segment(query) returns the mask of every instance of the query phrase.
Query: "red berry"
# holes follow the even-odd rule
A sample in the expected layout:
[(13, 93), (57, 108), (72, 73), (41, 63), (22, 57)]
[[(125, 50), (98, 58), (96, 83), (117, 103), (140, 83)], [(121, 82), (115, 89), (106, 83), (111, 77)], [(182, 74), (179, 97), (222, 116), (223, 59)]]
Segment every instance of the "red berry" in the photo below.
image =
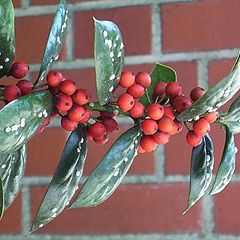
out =
[(71, 109), (73, 104), (72, 101), (71, 97), (70, 97), (66, 95), (60, 94), (62, 95), (58, 95), (55, 100), (55, 106), (58, 110), (63, 112), (67, 111)]
[(142, 97), (144, 94), (144, 87), (142, 85), (138, 84), (133, 84), (132, 86), (127, 89), (127, 93), (133, 96), (133, 98), (137, 99), (138, 98)]
[(158, 127), (160, 131), (168, 133), (172, 131), (174, 128), (174, 121), (170, 118), (166, 116), (163, 116), (158, 122)]
[(84, 123), (88, 122), (88, 121), (90, 118), (92, 113), (89, 109), (85, 109), (85, 113), (84, 117), (80, 120), (79, 119), (79, 123), (83, 124)]
[(112, 118), (104, 118), (102, 121), (103, 124), (105, 125), (107, 133), (110, 133), (116, 131), (118, 128), (118, 123)]
[(142, 131), (143, 131), (145, 135), (152, 135), (158, 130), (158, 126), (157, 122), (151, 119), (148, 119), (144, 120), (141, 124)]
[(120, 82), (119, 80), (119, 85), (125, 88), (128, 88), (134, 84), (135, 79), (133, 75), (130, 71), (123, 71), (121, 75)]
[(142, 149), (146, 152), (151, 152), (155, 150), (157, 146), (157, 144), (154, 140), (152, 136), (143, 136), (140, 141), (140, 145)]
[(60, 90), (62, 93), (67, 95), (70, 96), (76, 91), (77, 87), (76, 88), (76, 83), (69, 79), (68, 79), (64, 80), (64, 81), (60, 83)]
[(202, 136), (206, 135), (209, 130), (210, 132), (210, 125), (209, 123), (206, 119), (202, 118), (200, 119), (193, 124), (193, 129), (194, 133), (200, 136)]
[(143, 117), (145, 108), (143, 104), (139, 102), (135, 102), (133, 107), (132, 108), (129, 112), (129, 115), (133, 118), (139, 118)]
[(59, 72), (55, 70), (50, 70), (52, 71), (48, 72), (46, 79), (47, 77), (47, 84), (52, 87), (56, 87), (60, 85), (60, 84), (63, 80), (63, 76), (62, 76), (61, 72)]
[(163, 96), (165, 93), (165, 88), (167, 84), (164, 82), (157, 82), (154, 88), (154, 94), (158, 96)]
[(33, 89), (33, 83), (31, 81), (25, 80), (20, 80), (16, 85), (20, 90), (21, 91), (21, 95), (27, 95), (31, 93)]
[(189, 131), (186, 136), (186, 140), (188, 144), (194, 147), (198, 146), (202, 141), (202, 136), (196, 135), (193, 131)]
[(81, 120), (85, 117), (85, 111), (84, 107), (80, 106), (76, 104), (75, 103), (71, 109), (70, 109), (68, 113), (68, 117), (70, 120), (79, 122)]
[(73, 102), (78, 104), (81, 105), (87, 104), (90, 100), (91, 99), (91, 95), (89, 91), (85, 89), (77, 89), (72, 96), (72, 98)]
[(87, 137), (88, 141), (94, 141), (93, 137), (92, 136), (89, 132), (88, 130), (87, 132)]
[(169, 142), (170, 136), (168, 133), (160, 132), (162, 131), (157, 131), (153, 136), (154, 141), (158, 144), (165, 144)]
[(100, 117), (103, 118), (114, 118), (115, 119), (116, 118), (116, 114), (112, 113), (114, 112), (101, 111), (100, 113)]
[(126, 111), (132, 110), (130, 109), (133, 107), (134, 103), (134, 99), (130, 94), (126, 93), (122, 94), (119, 98), (118, 97), (117, 104), (121, 110)]
[(140, 72), (136, 75), (135, 80), (135, 82), (141, 85), (145, 88), (149, 87), (151, 83), (151, 76), (146, 72)]
[(180, 113), (191, 107), (192, 103), (189, 99), (184, 96), (176, 96), (173, 100), (172, 105), (175, 110), (179, 113)]
[(168, 96), (172, 98), (177, 96), (181, 94), (182, 88), (178, 82), (170, 82), (170, 84), (169, 82), (165, 88), (165, 91)]
[(161, 105), (157, 103), (152, 103), (154, 104), (150, 104), (147, 108), (147, 113), (150, 118), (154, 120), (158, 120), (162, 118), (164, 114), (164, 109)]
[(21, 79), (25, 77), (28, 73), (29, 69), (29, 67), (25, 62), (21, 62), (20, 61), (13, 63), (13, 64), (10, 70), (9, 75), (10, 75), (17, 79)]
[(21, 96), (21, 92), (19, 88), (15, 85), (8, 85), (10, 86), (6, 86), (4, 89), (3, 94), (4, 99), (8, 102), (10, 102), (20, 97)]
[(99, 122), (95, 122), (95, 123), (91, 125), (88, 129), (89, 132), (95, 141), (97, 139), (102, 139), (107, 132), (106, 128), (104, 124)]
[(199, 87), (196, 87), (192, 89), (190, 93), (190, 98), (193, 100), (191, 101), (195, 101), (197, 100), (205, 94), (205, 90), (203, 88)]
[(175, 117), (174, 109), (170, 106), (163, 106), (164, 110), (164, 116), (166, 116), (172, 119), (173, 121)]
[(203, 117), (205, 119), (210, 123), (212, 123), (216, 121), (218, 116), (218, 112), (212, 112), (208, 114)]
[(171, 136), (176, 134), (180, 132), (183, 128), (183, 124), (182, 123), (175, 120), (174, 122), (174, 126), (172, 131), (168, 132), (170, 134), (168, 135), (172, 135)]
[(106, 134), (102, 137), (104, 138), (98, 139), (93, 139), (95, 143), (103, 145), (108, 143), (109, 139), (107, 134)]
[(143, 149), (140, 144), (138, 147), (138, 151), (137, 149), (139, 155), (139, 153), (144, 153), (146, 151), (144, 150)]
[(76, 129), (78, 125), (78, 122), (70, 120), (67, 116), (66, 116), (62, 118), (61, 121), (61, 126), (67, 131), (72, 131)]

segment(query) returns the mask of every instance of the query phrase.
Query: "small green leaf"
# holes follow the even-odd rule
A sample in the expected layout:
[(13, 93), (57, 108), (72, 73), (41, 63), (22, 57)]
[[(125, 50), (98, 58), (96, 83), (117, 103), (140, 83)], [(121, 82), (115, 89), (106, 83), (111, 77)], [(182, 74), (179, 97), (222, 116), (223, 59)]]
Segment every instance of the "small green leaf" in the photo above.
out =
[(42, 61), (41, 66), (37, 80), (34, 85), (35, 85), (35, 87), (39, 86), (46, 76), (48, 72), (51, 68), (53, 64), (59, 57), (59, 55), (62, 49), (66, 32), (68, 20), (68, 15), (67, 4), (65, 0), (61, 0), (58, 6), (49, 35), (44, 55)]
[(3, 187), (2, 180), (0, 177), (0, 221), (2, 217), (4, 212), (4, 198)]
[(89, 207), (96, 206), (108, 199), (117, 188), (126, 174), (132, 163), (134, 158), (136, 155), (139, 144), (140, 136), (140, 130), (139, 126), (135, 126), (121, 135), (112, 146), (101, 162), (99, 164), (86, 181), (83, 187), (80, 192), (75, 199), (70, 208)]
[(210, 195), (216, 194), (222, 191), (227, 185), (230, 181), (233, 175), (235, 169), (236, 155), (236, 149), (234, 140), (234, 136), (228, 127), (226, 125), (226, 137), (224, 149), (222, 157), (214, 183), (214, 184), (210, 193)]
[(188, 204), (187, 208), (184, 212), (184, 214), (203, 196), (211, 181), (212, 177), (212, 172), (214, 160), (213, 151), (213, 145), (210, 136), (207, 135), (203, 137), (202, 143), (198, 146), (193, 148), (192, 153), (191, 161), (190, 182), (190, 187), (188, 200)]
[(77, 189), (82, 174), (87, 152), (86, 141), (86, 129), (80, 126), (75, 130), (73, 131), (69, 137), (61, 157), (60, 161), (53, 178), (49, 186), (46, 194), (42, 202), (34, 221), (31, 232), (36, 230), (50, 222), (64, 210), (65, 206), (69, 204), (69, 202)]
[(113, 22), (107, 21), (101, 21), (94, 19), (95, 25), (95, 36), (94, 55), (95, 61), (96, 81), (98, 98), (101, 105), (105, 105), (110, 99), (114, 90), (117, 86), (119, 81), (122, 70), (124, 57), (124, 45), (123, 45), (121, 33), (118, 27)]
[(207, 92), (188, 109), (184, 111), (177, 116), (178, 121), (188, 121), (202, 115), (206, 113), (215, 111), (223, 105), (233, 97), (237, 92), (240, 88), (240, 66), (239, 59), (238, 57), (238, 61), (233, 69), (224, 79), (217, 83), (214, 87), (210, 88)]
[(39, 91), (26, 96), (20, 98), (11, 102), (4, 107), (0, 111), (0, 137), (1, 141), (0, 150), (1, 153), (5, 153), (12, 152), (18, 149), (30, 139), (34, 135), (36, 131), (42, 124), (45, 119), (50, 113), (53, 107), (53, 101), (51, 93), (48, 91)]
[(171, 82), (175, 82), (177, 78), (176, 72), (171, 67), (158, 63), (156, 63), (156, 64), (150, 75), (152, 80), (151, 84), (147, 89), (147, 94), (145, 91), (145, 93), (139, 100), (140, 102), (146, 106), (150, 104), (149, 103), (148, 96), (151, 101), (152, 99), (152, 98), (154, 90), (154, 86), (159, 82), (163, 82), (167, 83)]
[(0, 78), (4, 76), (5, 75), (7, 75), (12, 65), (15, 53), (15, 44), (14, 23), (14, 9), (11, 0), (1, 0), (0, 9), (0, 61)]

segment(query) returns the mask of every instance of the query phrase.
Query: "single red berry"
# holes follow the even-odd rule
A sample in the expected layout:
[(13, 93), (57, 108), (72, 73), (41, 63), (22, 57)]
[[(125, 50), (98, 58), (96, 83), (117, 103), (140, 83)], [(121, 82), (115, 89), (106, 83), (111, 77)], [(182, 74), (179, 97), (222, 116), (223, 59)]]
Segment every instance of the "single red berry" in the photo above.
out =
[(128, 88), (134, 84), (135, 78), (131, 72), (129, 71), (123, 71), (120, 78), (119, 85), (125, 88)]
[(157, 96), (161, 96), (162, 97), (165, 93), (165, 88), (167, 84), (164, 82), (157, 82), (155, 86), (154, 87), (154, 94)]
[(79, 123), (83, 124), (84, 123), (88, 122), (88, 121), (90, 118), (92, 113), (89, 109), (85, 109), (85, 113), (84, 118), (83, 117), (80, 121), (79, 119)]
[(158, 127), (160, 131), (168, 133), (172, 131), (174, 127), (174, 121), (170, 118), (166, 116), (163, 116), (158, 122)]
[(135, 80), (135, 82), (141, 85), (145, 88), (149, 87), (151, 83), (151, 76), (146, 72), (140, 72), (136, 75)]
[(71, 97), (68, 96), (63, 94), (61, 94), (57, 96), (55, 100), (55, 106), (58, 110), (63, 112), (67, 111), (71, 109), (73, 104), (72, 101)]
[(199, 87), (196, 87), (192, 89), (190, 93), (190, 98), (193, 100), (191, 101), (195, 101), (202, 97), (205, 93), (205, 90), (203, 88)]
[(129, 115), (133, 118), (139, 118), (143, 117), (145, 108), (143, 104), (139, 102), (135, 102), (133, 107), (132, 108), (129, 112)]
[(115, 119), (116, 118), (116, 114), (115, 114), (112, 112), (105, 111), (101, 111), (100, 113), (100, 117), (103, 118), (114, 118)]
[(25, 77), (28, 73), (29, 71), (29, 67), (25, 62), (17, 61), (18, 62), (14, 62), (9, 72), (9, 76), (10, 75), (17, 79), (21, 79)]
[(140, 145), (142, 149), (146, 152), (151, 152), (155, 150), (157, 146), (157, 144), (154, 140), (152, 136), (143, 136), (140, 141)]
[(33, 87), (33, 83), (31, 81), (25, 80), (20, 80), (16, 85), (20, 90), (21, 91), (21, 95), (27, 95), (31, 93), (32, 93)]
[(189, 145), (195, 147), (199, 145), (202, 141), (202, 136), (196, 135), (193, 131), (189, 131), (186, 136), (186, 140)]
[(164, 110), (164, 116), (166, 116), (172, 119), (173, 121), (175, 117), (174, 109), (169, 105), (170, 106), (166, 105), (168, 106), (163, 106)]
[(141, 124), (142, 131), (143, 131), (145, 135), (152, 135), (158, 130), (158, 126), (157, 122), (151, 119), (148, 119), (144, 120)]
[(107, 132), (106, 128), (104, 124), (100, 122), (95, 122), (95, 123), (91, 125), (88, 129), (89, 132), (92, 136), (94, 140), (98, 139), (102, 139)]
[(212, 112), (208, 114), (203, 117), (205, 119), (210, 123), (212, 123), (216, 121), (218, 116), (218, 112)]
[(87, 104), (90, 100), (91, 99), (91, 95), (89, 91), (85, 89), (77, 89), (72, 96), (72, 98), (73, 102), (78, 104), (81, 105)]
[(206, 119), (202, 118), (200, 119), (193, 124), (193, 129), (194, 133), (200, 136), (202, 136), (206, 135), (209, 130), (210, 132), (210, 125), (209, 123)]
[(181, 85), (177, 82), (170, 82), (170, 84), (169, 82), (165, 88), (165, 91), (168, 96), (172, 98), (177, 96), (181, 94), (182, 89)]
[(72, 131), (76, 129), (78, 125), (78, 122), (70, 120), (67, 116), (66, 116), (62, 118), (61, 121), (61, 126), (67, 131)]
[(127, 111), (131, 110), (132, 106), (133, 108), (134, 103), (134, 99), (130, 94), (126, 93), (123, 94), (119, 97), (117, 101), (117, 105), (118, 105), (120, 109), (127, 112)]
[(133, 96), (133, 98), (137, 99), (138, 98), (142, 97), (144, 94), (144, 87), (141, 85), (136, 83), (134, 84), (130, 87), (127, 89), (127, 93)]
[(68, 79), (64, 80), (64, 81), (60, 83), (60, 90), (62, 93), (67, 95), (70, 96), (76, 91), (77, 87), (76, 88), (76, 83), (69, 79)]
[(139, 155), (139, 153), (144, 153), (146, 151), (144, 150), (143, 149), (139, 144), (138, 149), (137, 151)]
[(79, 104), (74, 104), (71, 109), (70, 109), (68, 113), (68, 117), (70, 120), (79, 122), (81, 120), (85, 117), (85, 111), (84, 107), (77, 105)]
[(10, 102), (20, 97), (21, 96), (21, 92), (19, 88), (15, 85), (9, 85), (5, 87), (3, 92), (3, 96), (6, 101), (9, 102)]
[(47, 84), (52, 87), (56, 87), (60, 85), (60, 84), (63, 80), (63, 76), (62, 76), (61, 72), (54, 70), (50, 70), (52, 71), (49, 71), (46, 78), (47, 78)]
[(175, 110), (179, 113), (180, 113), (191, 107), (192, 103), (190, 99), (189, 99), (184, 96), (176, 96), (173, 100), (172, 105)]
[(164, 110), (163, 106), (157, 103), (152, 103), (154, 104), (150, 104), (147, 108), (147, 113), (150, 118), (154, 120), (158, 120), (162, 118), (164, 114)]
[(107, 134), (106, 134), (102, 137), (104, 138), (98, 139), (93, 139), (95, 143), (103, 145), (108, 143), (109, 139)]
[(107, 133), (110, 133), (115, 131), (118, 130), (118, 125), (117, 121), (112, 118), (103, 118), (102, 121), (103, 124), (105, 125)]
[(170, 136), (168, 133), (160, 132), (162, 131), (157, 131), (153, 136), (154, 141), (158, 144), (165, 144), (169, 142)]
[(183, 125), (182, 122), (178, 122), (176, 119), (174, 122), (174, 126), (172, 130), (173, 131), (168, 132), (170, 136), (174, 135), (178, 133), (183, 129)]

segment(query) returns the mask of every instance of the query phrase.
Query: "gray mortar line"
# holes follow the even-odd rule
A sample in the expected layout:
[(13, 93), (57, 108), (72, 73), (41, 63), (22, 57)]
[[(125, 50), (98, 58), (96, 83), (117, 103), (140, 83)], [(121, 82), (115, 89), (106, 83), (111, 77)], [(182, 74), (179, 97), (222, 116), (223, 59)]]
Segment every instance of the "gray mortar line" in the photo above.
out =
[(22, 8), (25, 9), (29, 7), (30, 1), (31, 0), (22, 0)]
[(72, 11), (69, 11), (68, 15), (69, 17), (68, 22), (68, 26), (66, 36), (65, 42), (66, 46), (66, 55), (67, 61), (72, 61), (74, 57), (73, 51), (74, 39), (74, 20), (73, 16)]
[(200, 59), (202, 60), (198, 60), (197, 65), (197, 74), (198, 82), (198, 86), (205, 88), (203, 89), (208, 89), (208, 61), (204, 60), (206, 59)]

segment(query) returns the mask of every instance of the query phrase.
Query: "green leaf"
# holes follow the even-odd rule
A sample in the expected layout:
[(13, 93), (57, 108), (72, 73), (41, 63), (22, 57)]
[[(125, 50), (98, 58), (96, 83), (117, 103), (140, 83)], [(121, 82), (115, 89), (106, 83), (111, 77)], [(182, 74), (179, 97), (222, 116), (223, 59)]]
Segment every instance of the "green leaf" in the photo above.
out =
[(0, 111), (0, 137), (1, 141), (0, 150), (1, 153), (6, 153), (14, 151), (18, 149), (30, 139), (34, 135), (36, 131), (42, 124), (45, 119), (50, 113), (53, 107), (53, 101), (51, 93), (48, 91), (39, 91), (26, 96), (20, 98), (11, 102), (4, 107)]
[(46, 194), (42, 202), (34, 221), (31, 231), (35, 231), (46, 224), (51, 221), (62, 212), (71, 199), (78, 187), (79, 182), (82, 175), (84, 164), (86, 157), (87, 152), (86, 141), (86, 129), (80, 126), (71, 133), (65, 147), (61, 157), (60, 161), (53, 178), (49, 186)]
[(228, 127), (226, 125), (226, 137), (224, 149), (222, 157), (214, 183), (214, 184), (210, 193), (210, 195), (216, 194), (222, 191), (227, 185), (230, 181), (233, 175), (235, 169), (236, 155), (236, 149), (234, 140), (234, 136)]
[(126, 174), (132, 163), (135, 156), (136, 156), (140, 138), (140, 130), (139, 126), (135, 126), (121, 135), (112, 146), (101, 162), (99, 164), (86, 181), (80, 192), (75, 199), (70, 208), (89, 207), (96, 206), (108, 199), (117, 188)]
[(12, 65), (15, 53), (15, 44), (14, 23), (14, 9), (12, 3), (12, 1), (8, 0), (2, 0), (0, 6), (0, 58), (0, 78), (4, 76), (5, 75), (7, 75)]
[(95, 34), (94, 55), (95, 61), (96, 81), (98, 98), (101, 105), (105, 105), (110, 99), (114, 90), (117, 86), (119, 81), (122, 70), (124, 57), (124, 45), (123, 45), (121, 33), (118, 27), (113, 22), (107, 21), (101, 21), (94, 19), (95, 25)]
[(210, 88), (207, 92), (188, 109), (184, 111), (177, 116), (178, 121), (188, 121), (195, 118), (200, 116), (206, 113), (215, 111), (223, 105), (233, 97), (237, 92), (240, 88), (240, 66), (239, 59), (238, 57), (238, 61), (233, 69), (224, 79), (217, 83), (214, 87)]
[(211, 181), (212, 177), (212, 172), (214, 160), (213, 151), (213, 145), (210, 136), (207, 135), (203, 137), (202, 143), (198, 146), (193, 148), (192, 153), (191, 161), (190, 180), (190, 187), (188, 200), (188, 204), (187, 208), (184, 212), (184, 214), (203, 196)]
[(2, 180), (0, 177), (0, 221), (2, 217), (4, 212), (4, 198), (3, 187)]
[(44, 79), (51, 68), (54, 62), (58, 59), (64, 43), (64, 40), (66, 32), (68, 20), (68, 15), (67, 4), (65, 0), (61, 0), (58, 6), (49, 35), (44, 55), (42, 61), (41, 66), (37, 80), (34, 85), (35, 85), (35, 87), (39, 86)]
[(171, 82), (175, 82), (177, 78), (176, 72), (171, 67), (158, 63), (156, 63), (156, 64), (150, 75), (152, 80), (151, 84), (147, 89), (147, 94), (145, 90), (145, 94), (139, 99), (140, 102), (146, 106), (150, 104), (149, 103), (148, 96), (151, 101), (152, 99), (152, 98), (154, 90), (154, 86), (159, 82), (163, 82), (167, 83)]

